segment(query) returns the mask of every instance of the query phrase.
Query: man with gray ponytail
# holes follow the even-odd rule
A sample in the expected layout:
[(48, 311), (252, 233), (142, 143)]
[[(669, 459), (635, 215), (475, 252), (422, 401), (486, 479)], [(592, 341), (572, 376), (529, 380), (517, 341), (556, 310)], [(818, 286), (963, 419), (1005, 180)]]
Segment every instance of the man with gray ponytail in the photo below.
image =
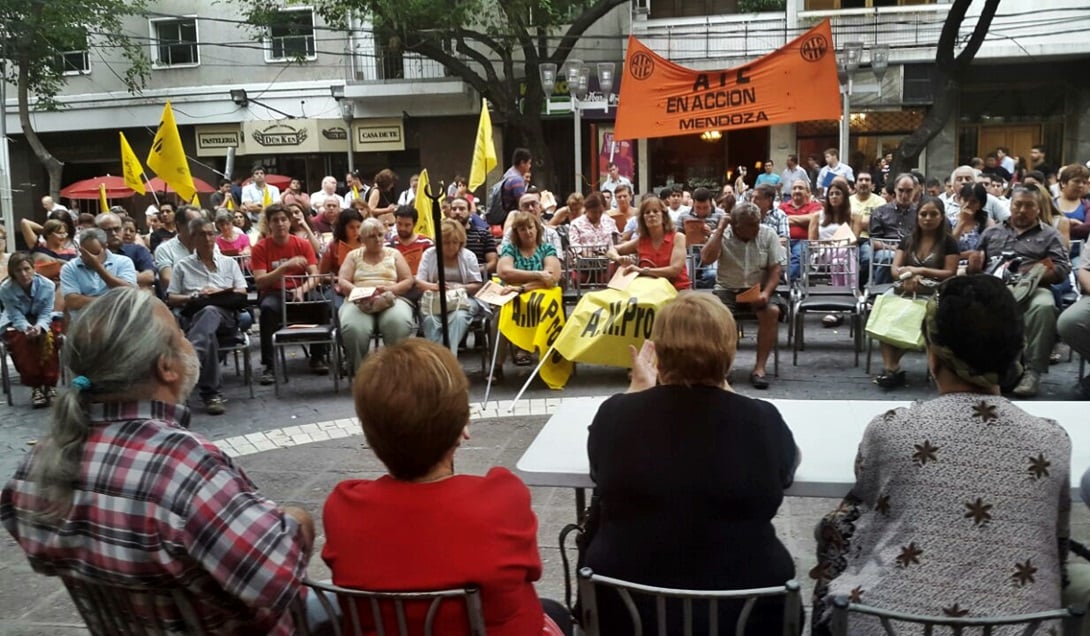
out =
[(112, 289), (87, 306), (70, 327), (62, 358), (73, 382), (54, 402), (49, 433), (26, 458), (0, 495), (0, 522), (24, 550), (35, 572), (71, 578), (93, 585), (136, 587), (153, 596), (141, 606), (149, 609), (146, 623), (176, 634), (187, 631), (171, 594), (180, 591), (187, 596), (205, 632), (291, 634), (293, 625), (288, 609), (298, 594), (314, 538), (313, 520), (304, 510), (279, 506), (260, 495), (251, 481), (212, 443), (187, 429), (190, 415), (183, 403), (199, 378), (199, 360), (164, 303), (132, 286)]

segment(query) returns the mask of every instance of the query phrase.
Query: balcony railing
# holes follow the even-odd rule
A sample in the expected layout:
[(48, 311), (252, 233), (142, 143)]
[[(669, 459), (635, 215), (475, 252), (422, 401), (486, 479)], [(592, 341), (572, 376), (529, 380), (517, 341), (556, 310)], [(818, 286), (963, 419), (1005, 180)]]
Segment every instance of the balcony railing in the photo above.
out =
[(642, 42), (661, 55), (675, 61), (715, 60), (719, 62), (725, 59), (738, 60), (757, 57), (781, 47), (802, 31), (789, 28), (784, 14), (768, 13), (769, 14), (724, 15), (666, 20), (637, 20), (632, 23), (633, 32)]
[(366, 51), (360, 47), (351, 56), (350, 81), (362, 82), (373, 81), (421, 81), (445, 79), (452, 77), (451, 73), (439, 62), (415, 53), (388, 50)]
[(899, 61), (910, 59), (933, 57), (949, 7), (948, 5), (912, 5), (914, 6), (852, 9), (829, 11), (804, 11), (799, 13), (799, 26), (807, 29), (829, 17), (836, 46), (849, 41), (862, 41), (865, 51), (879, 44), (889, 45), (893, 56)]

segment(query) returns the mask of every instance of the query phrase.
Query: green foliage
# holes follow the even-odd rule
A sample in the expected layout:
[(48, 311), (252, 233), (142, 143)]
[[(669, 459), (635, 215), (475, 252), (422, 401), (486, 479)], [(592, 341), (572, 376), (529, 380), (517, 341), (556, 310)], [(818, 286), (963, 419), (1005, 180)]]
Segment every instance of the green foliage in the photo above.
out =
[(738, 13), (782, 12), (786, 10), (786, 0), (738, 0)]
[(61, 53), (99, 44), (120, 49), (128, 63), (123, 78), (130, 92), (138, 91), (148, 76), (150, 63), (142, 47), (122, 31), (126, 17), (143, 13), (145, 0), (0, 0), (0, 20), (4, 31), (0, 34), (6, 80), (17, 82), (20, 67), (25, 67), (28, 90), (37, 96), (40, 108), (57, 108), (56, 96), (65, 81), (58, 58)]

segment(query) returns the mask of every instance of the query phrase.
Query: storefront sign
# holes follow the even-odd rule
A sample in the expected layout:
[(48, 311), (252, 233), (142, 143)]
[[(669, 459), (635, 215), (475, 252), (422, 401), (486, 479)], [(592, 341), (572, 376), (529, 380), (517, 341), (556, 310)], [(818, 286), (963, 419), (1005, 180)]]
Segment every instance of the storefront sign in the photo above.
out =
[(403, 121), (399, 118), (391, 118), (389, 119), (367, 119), (354, 122), (352, 127), (354, 150), (360, 152), (385, 151), (401, 151), (405, 149)]
[(281, 154), (319, 151), (318, 121), (313, 119), (288, 119), (275, 121), (249, 121), (242, 123), (248, 154)]
[(334, 120), (318, 120), (319, 140), (319, 145), (322, 152), (347, 152), (349, 145), (349, 133), (347, 124), (342, 120)]
[(227, 156), (227, 148), (236, 148), (237, 154), (245, 154), (243, 150), (242, 133), (238, 125), (206, 125), (195, 127), (197, 155), (206, 157)]
[(840, 118), (841, 107), (833, 42), (829, 20), (825, 21), (785, 46), (753, 62), (733, 69), (718, 71), (699, 71), (680, 66), (656, 54), (633, 37), (629, 38), (616, 121), (616, 136), (621, 139), (649, 138), (702, 133), (707, 130), (722, 131), (805, 121)]

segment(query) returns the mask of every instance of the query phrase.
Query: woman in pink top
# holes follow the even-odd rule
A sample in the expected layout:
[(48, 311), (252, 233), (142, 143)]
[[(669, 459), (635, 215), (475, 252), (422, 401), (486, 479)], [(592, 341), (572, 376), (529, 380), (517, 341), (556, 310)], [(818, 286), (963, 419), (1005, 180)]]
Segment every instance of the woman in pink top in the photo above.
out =
[(216, 238), (216, 243), (223, 255), (228, 256), (249, 255), (251, 250), (250, 240), (247, 234), (234, 225), (234, 216), (232, 212), (224, 210), (217, 213), (215, 220), (215, 226), (220, 233)]

